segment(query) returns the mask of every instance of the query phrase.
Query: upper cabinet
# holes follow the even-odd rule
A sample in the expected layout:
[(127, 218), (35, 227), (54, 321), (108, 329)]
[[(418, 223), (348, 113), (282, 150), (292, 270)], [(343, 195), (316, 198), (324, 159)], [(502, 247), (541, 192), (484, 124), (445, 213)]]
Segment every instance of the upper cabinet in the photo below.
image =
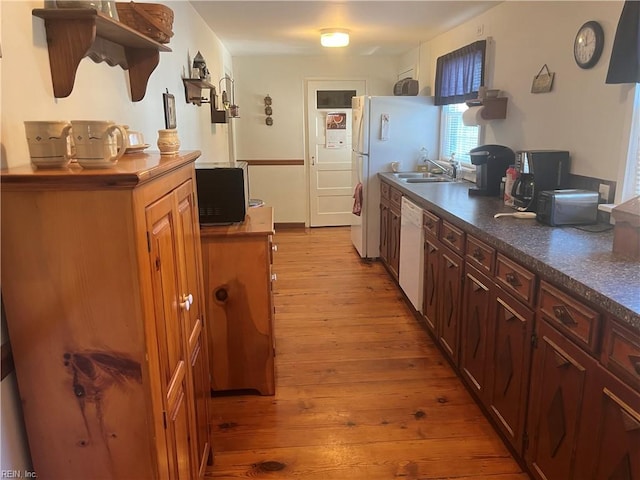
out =
[(33, 9), (33, 15), (44, 19), (49, 54), (50, 68), (55, 98), (69, 97), (73, 89), (77, 69), (81, 60), (87, 56), (97, 62), (104, 61), (111, 66), (118, 65), (129, 72), (131, 99), (136, 103), (144, 98), (149, 77), (159, 63), (159, 52), (171, 52), (170, 48), (93, 9), (85, 8), (59, 9)]

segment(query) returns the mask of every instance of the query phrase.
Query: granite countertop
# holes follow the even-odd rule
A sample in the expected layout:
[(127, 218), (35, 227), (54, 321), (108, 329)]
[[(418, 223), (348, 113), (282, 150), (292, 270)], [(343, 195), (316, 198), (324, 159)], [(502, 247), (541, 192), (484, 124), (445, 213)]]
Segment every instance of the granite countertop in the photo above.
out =
[(407, 183), (397, 179), (390, 173), (378, 173), (379, 177), (400, 190), (417, 204), (431, 211), (497, 249), (535, 272), (540, 278), (562, 287), (577, 297), (600, 307), (630, 326), (640, 330), (640, 262), (612, 253), (613, 230), (595, 233), (569, 226), (553, 227), (541, 224), (534, 219), (518, 219), (511, 217), (493, 218), (495, 213), (515, 211), (495, 197), (468, 196), (468, 189), (471, 183)]

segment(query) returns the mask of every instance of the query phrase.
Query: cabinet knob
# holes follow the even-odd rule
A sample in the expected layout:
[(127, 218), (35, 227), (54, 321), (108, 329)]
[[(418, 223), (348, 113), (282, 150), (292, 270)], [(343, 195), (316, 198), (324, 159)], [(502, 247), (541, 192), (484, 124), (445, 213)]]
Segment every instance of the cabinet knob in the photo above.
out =
[(189, 311), (190, 307), (193, 302), (193, 298), (192, 294), (183, 294), (182, 296), (182, 300), (180, 303), (180, 307), (184, 310)]
[(523, 286), (522, 285), (516, 272), (510, 272), (505, 275), (505, 279), (508, 284), (515, 288), (521, 286)]
[(278, 250), (278, 246), (276, 244), (272, 244), (272, 248), (271, 246), (273, 252), (277, 252)]
[(221, 302), (222, 302), (226, 301), (228, 297), (228, 293), (226, 289), (224, 288), (218, 288), (214, 293), (215, 299)]
[(475, 259), (481, 262), (481, 261), (485, 259), (485, 257), (480, 248), (475, 248), (472, 255)]
[(451, 243), (455, 243), (456, 239), (456, 237), (453, 233), (449, 232), (445, 237), (445, 239), (449, 241)]

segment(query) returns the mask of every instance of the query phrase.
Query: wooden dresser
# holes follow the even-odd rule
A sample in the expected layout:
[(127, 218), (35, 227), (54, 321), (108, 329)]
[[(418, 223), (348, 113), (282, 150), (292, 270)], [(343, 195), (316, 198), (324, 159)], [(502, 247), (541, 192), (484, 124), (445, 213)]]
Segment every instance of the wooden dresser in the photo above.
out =
[(204, 273), (206, 316), (211, 320), (208, 331), (209, 337), (211, 388), (215, 391), (253, 389), (264, 395), (273, 395), (275, 391), (275, 379), (273, 321), (274, 309), (273, 305), (272, 282), (276, 278), (272, 271), (272, 254), (276, 249), (272, 242), (274, 231), (272, 207), (249, 208), (245, 222), (226, 226), (201, 226), (201, 237)]
[(209, 377), (203, 303), (202, 270), (193, 163), (201, 153), (194, 151), (163, 159), (157, 153), (125, 155), (112, 170), (84, 170), (77, 165), (55, 170), (34, 170), (30, 165), (2, 171), (1, 186), (2, 293), (33, 465), (39, 478), (92, 479), (193, 479), (202, 477), (211, 453), (208, 422)]

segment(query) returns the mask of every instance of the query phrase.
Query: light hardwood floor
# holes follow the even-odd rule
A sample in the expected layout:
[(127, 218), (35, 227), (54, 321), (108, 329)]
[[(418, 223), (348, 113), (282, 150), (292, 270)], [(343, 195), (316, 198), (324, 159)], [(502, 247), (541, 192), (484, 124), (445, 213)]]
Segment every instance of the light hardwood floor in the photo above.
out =
[(327, 480), (447, 479), (470, 480), (524, 480), (529, 478), (512, 457), (451, 368), (407, 307), (401, 293), (380, 262), (361, 261), (351, 244), (348, 227), (279, 231), (274, 238), (279, 249), (274, 258), (276, 315), (275, 319), (277, 383), (275, 396), (241, 395), (212, 398), (212, 430), (215, 463), (207, 473), (207, 478), (231, 479), (239, 478)]

